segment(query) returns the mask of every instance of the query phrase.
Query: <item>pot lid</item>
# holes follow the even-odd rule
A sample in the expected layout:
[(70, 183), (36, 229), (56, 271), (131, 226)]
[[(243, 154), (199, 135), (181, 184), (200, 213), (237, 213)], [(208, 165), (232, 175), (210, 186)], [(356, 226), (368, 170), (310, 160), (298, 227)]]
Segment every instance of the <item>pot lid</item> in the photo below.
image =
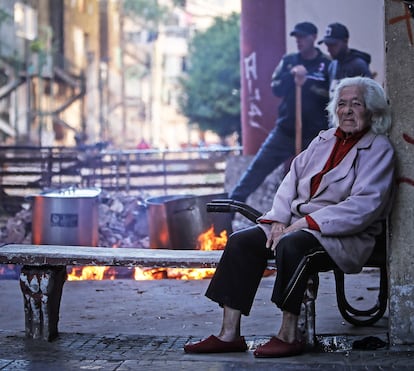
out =
[(71, 187), (69, 188), (63, 189), (47, 192), (42, 193), (38, 196), (47, 197), (49, 197), (54, 198), (52, 197), (67, 198), (88, 198), (97, 197), (101, 193), (101, 189), (97, 188), (80, 188), (82, 189), (76, 188)]

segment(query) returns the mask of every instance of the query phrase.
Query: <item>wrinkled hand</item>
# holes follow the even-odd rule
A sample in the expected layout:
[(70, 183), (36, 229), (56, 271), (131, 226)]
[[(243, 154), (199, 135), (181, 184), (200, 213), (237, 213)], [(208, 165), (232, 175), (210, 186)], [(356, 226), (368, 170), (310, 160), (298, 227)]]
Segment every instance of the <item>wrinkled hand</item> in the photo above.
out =
[(277, 222), (273, 222), (271, 226), (271, 230), (270, 235), (266, 243), (266, 247), (271, 249), (271, 250), (275, 251), (276, 247), (286, 228), (285, 224)]
[(266, 247), (269, 248), (275, 252), (276, 251), (276, 247), (280, 240), (284, 235), (288, 233), (293, 232), (304, 229), (309, 227), (307, 222), (305, 218), (301, 218), (289, 226), (287, 227), (282, 223), (276, 222), (272, 223), (272, 227), (271, 230), (270, 235), (266, 243)]
[(296, 85), (299, 86), (303, 86), (307, 78), (306, 76), (307, 72), (306, 68), (302, 65), (296, 65), (298, 66), (294, 66), (291, 70), (291, 72), (294, 76), (294, 80)]

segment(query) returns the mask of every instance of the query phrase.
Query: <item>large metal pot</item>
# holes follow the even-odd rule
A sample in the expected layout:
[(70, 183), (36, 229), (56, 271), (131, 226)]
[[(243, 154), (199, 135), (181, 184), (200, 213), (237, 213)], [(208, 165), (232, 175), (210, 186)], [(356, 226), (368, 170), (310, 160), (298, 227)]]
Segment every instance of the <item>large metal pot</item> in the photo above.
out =
[(207, 231), (213, 224), (215, 233), (218, 235), (221, 231), (226, 230), (229, 235), (232, 229), (231, 224), (231, 216), (227, 214), (208, 213), (205, 205), (213, 199), (227, 197), (223, 194), (216, 194), (214, 195), (197, 196), (191, 195), (172, 195), (149, 198), (147, 201), (147, 210), (149, 230), (150, 247), (156, 249), (196, 249), (198, 236)]
[(101, 190), (97, 188), (87, 188), (83, 189), (69, 188), (67, 189), (42, 193), (32, 197), (33, 204), (32, 209), (32, 244), (45, 244), (89, 246), (97, 246), (99, 242), (98, 226), (98, 217), (99, 197)]

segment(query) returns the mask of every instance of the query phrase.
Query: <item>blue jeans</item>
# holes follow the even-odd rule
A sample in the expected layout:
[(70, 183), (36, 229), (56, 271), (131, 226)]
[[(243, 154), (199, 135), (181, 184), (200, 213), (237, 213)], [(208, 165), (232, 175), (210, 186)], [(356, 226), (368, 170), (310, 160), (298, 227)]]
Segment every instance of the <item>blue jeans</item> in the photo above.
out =
[[(241, 177), (238, 183), (229, 195), (229, 198), (239, 201), (245, 202), (248, 196), (256, 190), (263, 182), (267, 176), (281, 164), (294, 158), (295, 152), (295, 138), (287, 135), (281, 130), (280, 131), (276, 126), (269, 134), (247, 169)], [(306, 148), (313, 138), (302, 138), (302, 149)]]

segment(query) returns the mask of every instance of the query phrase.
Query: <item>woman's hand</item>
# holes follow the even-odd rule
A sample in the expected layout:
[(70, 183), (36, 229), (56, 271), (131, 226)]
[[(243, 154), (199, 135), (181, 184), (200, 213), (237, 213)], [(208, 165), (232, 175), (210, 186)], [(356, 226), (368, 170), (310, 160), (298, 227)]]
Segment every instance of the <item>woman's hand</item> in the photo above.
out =
[(304, 218), (299, 219), (289, 226), (290, 227), (285, 228), (284, 233), (285, 234), (292, 232), (293, 232), (304, 229), (304, 228), (308, 228), (309, 226), (306, 220), (306, 218), (302, 217)]
[(282, 223), (276, 222), (272, 223), (272, 226), (269, 238), (266, 243), (266, 248), (271, 248), (275, 253), (276, 247), (281, 238), (286, 234), (289, 233), (304, 229), (309, 227), (307, 222), (305, 218), (301, 218), (294, 222), (294, 223), (287, 227)]
[(275, 251), (277, 243), (278, 243), (286, 227), (285, 224), (278, 222), (273, 222), (271, 226), (271, 230), (270, 235), (266, 243), (266, 248), (270, 248), (274, 251)]

